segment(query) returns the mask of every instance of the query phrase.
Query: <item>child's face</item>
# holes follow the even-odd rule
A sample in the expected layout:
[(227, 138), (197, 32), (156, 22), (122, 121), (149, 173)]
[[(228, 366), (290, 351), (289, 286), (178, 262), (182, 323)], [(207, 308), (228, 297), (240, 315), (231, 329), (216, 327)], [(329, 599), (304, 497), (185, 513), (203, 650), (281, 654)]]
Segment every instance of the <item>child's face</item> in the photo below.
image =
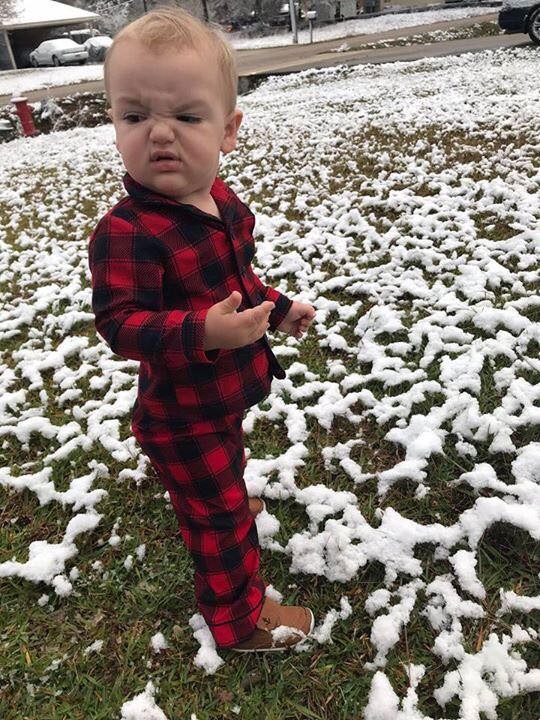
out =
[(135, 180), (152, 190), (182, 202), (204, 207), (208, 205), (209, 193), (218, 169), (220, 152), (229, 152), (235, 148), (237, 132), (242, 116), (239, 110), (227, 111), (223, 88), (224, 84), (219, 68), (210, 51), (186, 49), (180, 51), (166, 50), (158, 54), (149, 50), (134, 39), (125, 39), (118, 44), (110, 60), (108, 79), (112, 118), (116, 133), (116, 144), (128, 172)]

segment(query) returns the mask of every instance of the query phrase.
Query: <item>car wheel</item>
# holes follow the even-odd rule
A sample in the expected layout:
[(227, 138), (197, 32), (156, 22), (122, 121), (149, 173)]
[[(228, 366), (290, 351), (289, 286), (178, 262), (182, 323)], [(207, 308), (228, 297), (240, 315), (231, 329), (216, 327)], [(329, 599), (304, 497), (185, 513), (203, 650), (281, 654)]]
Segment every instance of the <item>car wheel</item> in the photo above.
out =
[(35, 68), (39, 67), (38, 66), (38, 63), (36, 58), (34, 57), (32, 58), (31, 59), (31, 65)]
[(57, 67), (61, 65), (60, 61), (57, 56), (53, 56), (52, 59), (54, 66), (58, 66)]
[(529, 19), (528, 24), (527, 30), (530, 37), (533, 42), (540, 45), (540, 8), (536, 8), (532, 13)]

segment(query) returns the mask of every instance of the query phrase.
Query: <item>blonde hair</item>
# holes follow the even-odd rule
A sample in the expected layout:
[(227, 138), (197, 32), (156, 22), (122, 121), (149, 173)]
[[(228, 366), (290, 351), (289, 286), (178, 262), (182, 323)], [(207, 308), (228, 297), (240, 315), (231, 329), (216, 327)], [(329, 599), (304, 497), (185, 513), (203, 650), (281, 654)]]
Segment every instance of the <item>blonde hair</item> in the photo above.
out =
[(108, 80), (111, 58), (118, 43), (126, 39), (135, 39), (151, 51), (192, 49), (197, 50), (209, 48), (214, 54), (224, 81), (224, 94), (228, 112), (232, 112), (236, 105), (238, 77), (235, 54), (233, 49), (216, 28), (204, 23), (186, 11), (179, 8), (159, 8), (140, 17), (120, 30), (106, 54), (104, 65), (104, 78), (106, 94), (109, 99)]

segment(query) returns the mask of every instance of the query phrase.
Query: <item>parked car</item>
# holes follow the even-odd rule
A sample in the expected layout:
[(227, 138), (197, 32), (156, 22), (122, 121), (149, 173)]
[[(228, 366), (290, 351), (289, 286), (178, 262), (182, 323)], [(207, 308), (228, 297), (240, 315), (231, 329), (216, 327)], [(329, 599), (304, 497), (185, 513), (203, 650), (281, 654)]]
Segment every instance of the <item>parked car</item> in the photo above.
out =
[(81, 64), (85, 63), (88, 58), (88, 53), (83, 46), (68, 38), (59, 38), (43, 41), (35, 50), (30, 53), (30, 62), (35, 67), (46, 65), (53, 65), (57, 66), (72, 63), (77, 63)]
[(517, 32), (528, 33), (533, 42), (540, 45), (540, 0), (504, 0), (499, 13), (498, 19), (499, 25), (502, 29), (512, 32)]
[(89, 60), (96, 62), (103, 62), (107, 50), (113, 42), (112, 38), (102, 35), (100, 36), (95, 36), (87, 39), (83, 45), (88, 54)]

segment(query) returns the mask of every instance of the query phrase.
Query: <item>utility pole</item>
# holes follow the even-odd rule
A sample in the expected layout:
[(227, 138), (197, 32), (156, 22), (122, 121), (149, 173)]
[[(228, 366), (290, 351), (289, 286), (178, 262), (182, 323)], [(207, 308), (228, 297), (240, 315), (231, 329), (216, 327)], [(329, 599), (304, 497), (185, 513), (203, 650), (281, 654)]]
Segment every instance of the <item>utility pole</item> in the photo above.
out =
[(143, 3), (144, 13), (148, 13), (147, 4), (146, 0), (142, 0)]
[(291, 28), (293, 35), (293, 44), (298, 44), (298, 35), (297, 28), (296, 15), (295, 0), (289, 0), (289, 10), (290, 14)]

